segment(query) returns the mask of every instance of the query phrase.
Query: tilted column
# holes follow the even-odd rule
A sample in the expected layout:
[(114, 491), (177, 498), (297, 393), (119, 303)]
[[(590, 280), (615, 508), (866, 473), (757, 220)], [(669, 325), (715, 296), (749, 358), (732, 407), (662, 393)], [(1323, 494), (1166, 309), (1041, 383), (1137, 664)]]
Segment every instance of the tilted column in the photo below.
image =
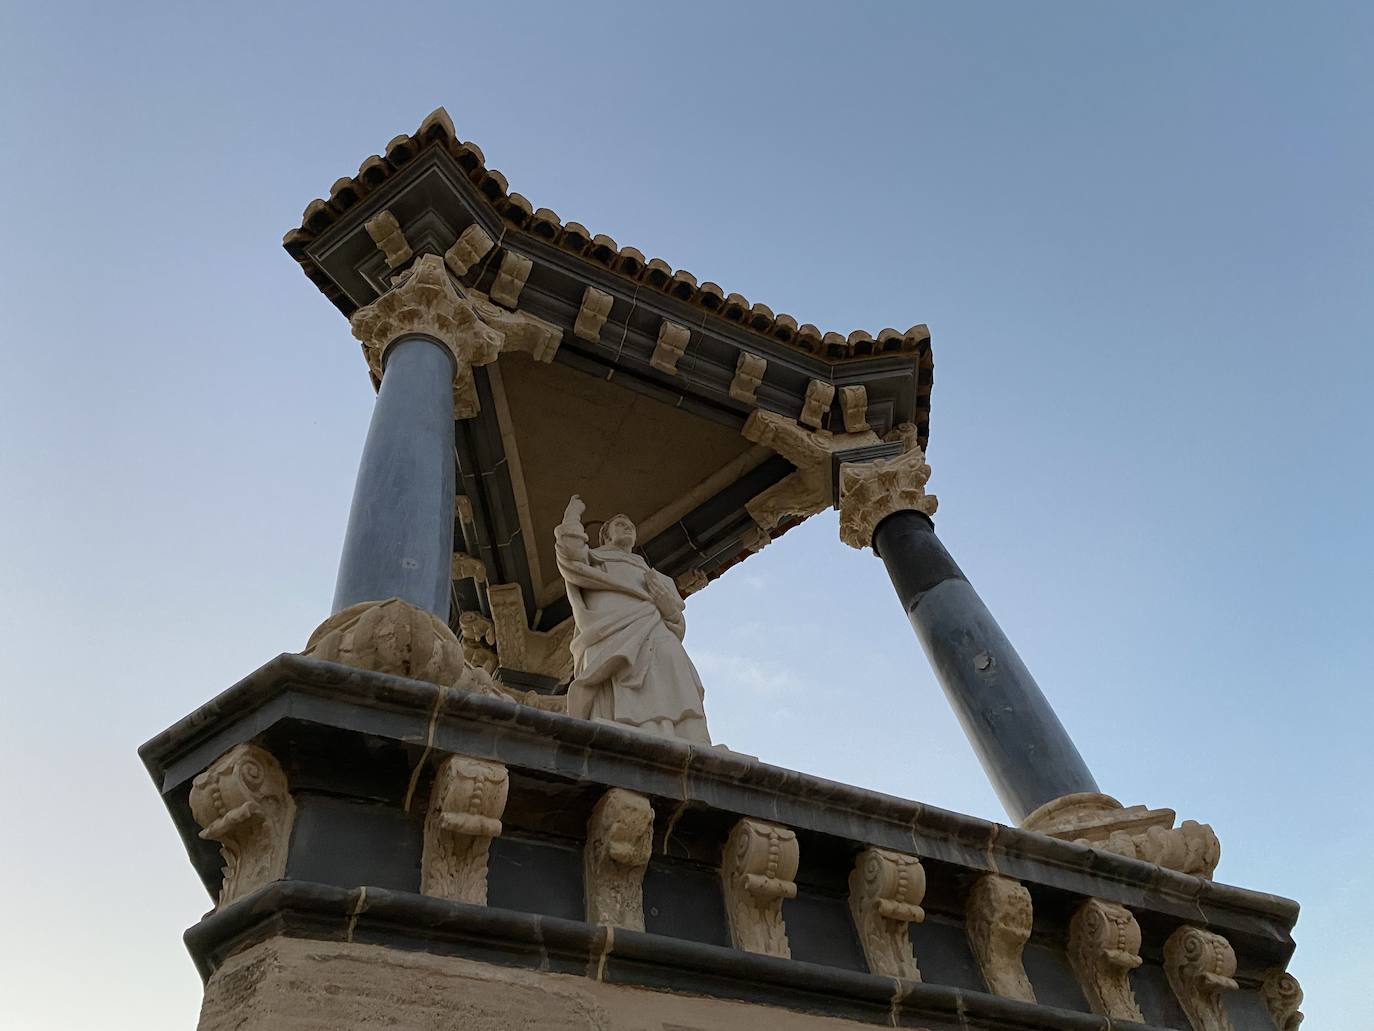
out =
[(882, 560), (932, 666), (1004, 807), (1017, 823), (1045, 802), (1073, 793), (1098, 791), (1093, 777), (1024, 663), (972, 586), (936, 536), (932, 520), (937, 500), (923, 490), (931, 472), (921, 449), (913, 443), (907, 452), (894, 458), (841, 465), (839, 486), (842, 541), (859, 549), (871, 545)]

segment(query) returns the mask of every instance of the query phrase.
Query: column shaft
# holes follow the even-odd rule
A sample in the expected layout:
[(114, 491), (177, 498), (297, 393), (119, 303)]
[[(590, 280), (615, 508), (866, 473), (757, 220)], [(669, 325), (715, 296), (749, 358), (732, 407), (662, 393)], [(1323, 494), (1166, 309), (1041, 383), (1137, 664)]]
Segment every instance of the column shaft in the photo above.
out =
[(357, 603), (398, 597), (447, 621), (449, 612), (454, 514), (455, 478), (453, 394), (454, 360), (447, 347), (427, 337), (411, 336), (396, 341), (385, 354), (384, 374), (360, 462), (333, 602), (334, 613)]
[(1017, 823), (1041, 804), (1070, 793), (1099, 790), (1088, 769), (1033, 677), (979, 596), (936, 536), (930, 518), (916, 511), (898, 511), (877, 524), (872, 545), (883, 561), (937, 677), (1007, 812)]

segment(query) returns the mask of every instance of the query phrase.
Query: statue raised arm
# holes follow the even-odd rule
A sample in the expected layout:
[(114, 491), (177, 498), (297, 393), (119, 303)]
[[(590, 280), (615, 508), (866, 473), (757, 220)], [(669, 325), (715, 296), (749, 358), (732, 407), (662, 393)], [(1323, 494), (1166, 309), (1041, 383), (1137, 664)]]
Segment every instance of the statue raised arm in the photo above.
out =
[(573, 495), (555, 532), (555, 557), (571, 603), (575, 627), (571, 648), (574, 659), (574, 678), (568, 690), (568, 710), (571, 715), (614, 722), (659, 735), (710, 745), (700, 679), (682, 644), (686, 629), (684, 603), (674, 583), (633, 551), (636, 540), (635, 524), (624, 514), (614, 515), (601, 526), (599, 547), (591, 550), (582, 520), (586, 508), (580, 496)]

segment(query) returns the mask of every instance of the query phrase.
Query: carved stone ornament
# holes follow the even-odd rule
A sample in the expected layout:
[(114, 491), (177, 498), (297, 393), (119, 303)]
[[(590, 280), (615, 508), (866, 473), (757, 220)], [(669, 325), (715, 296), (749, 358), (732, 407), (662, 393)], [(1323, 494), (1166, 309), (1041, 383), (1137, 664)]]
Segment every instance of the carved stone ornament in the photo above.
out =
[(751, 402), (755, 401), (757, 389), (765, 372), (767, 363), (763, 357), (741, 351), (737, 361), (736, 372), (729, 386), (729, 395), (736, 400)]
[(529, 627), (520, 584), (498, 584), (487, 588), (495, 636), (496, 650), (502, 666), (511, 670), (567, 680), (572, 674), (573, 658), (570, 645), (574, 631), (574, 623), (570, 618), (549, 631), (535, 631)]
[(503, 253), (496, 277), (491, 286), (490, 296), (492, 300), (512, 310), (517, 307), (519, 296), (532, 269), (532, 260), (512, 251), (507, 250)]
[(741, 432), (746, 439), (774, 451), (796, 467), (796, 471), (746, 502), (746, 510), (762, 529), (771, 530), (787, 517), (807, 518), (834, 504), (832, 469), (833, 452), (880, 443), (878, 436), (868, 431), (852, 434), (838, 434), (822, 430), (811, 430), (784, 416), (758, 408), (750, 415)]
[(526, 313), (504, 311), (474, 290), (460, 294), (441, 257), (429, 253), (418, 258), (389, 291), (351, 316), (353, 335), (362, 342), (370, 370), (379, 381), (383, 376), (386, 349), (403, 336), (420, 335), (436, 340), (448, 349), (455, 360), (455, 418), (470, 418), (480, 411), (471, 368), (494, 362), (502, 351), (523, 350), (540, 360), (549, 360), (561, 339), (561, 332), (554, 326)]
[(461, 552), (455, 552), (451, 561), (451, 574), (453, 579), (472, 579), (478, 583), (485, 583), (487, 579), (487, 573), (484, 563), (480, 558)]
[(1297, 980), (1285, 970), (1276, 968), (1267, 970), (1261, 982), (1260, 993), (1277, 1031), (1297, 1031), (1304, 1017), (1299, 1008), (1303, 1000), (1303, 992)]
[(359, 603), (332, 615), (319, 626), (309, 638), (304, 654), (317, 658), (377, 672), (412, 678), (446, 686), (457, 682), (466, 669), (462, 646), (450, 628), (434, 614), (398, 598)]
[(833, 384), (813, 379), (808, 385), (805, 395), (803, 408), (798, 420), (802, 424), (818, 429), (822, 427), (825, 415), (828, 411), (833, 401), (836, 389)]
[(841, 464), (839, 478), (840, 539), (846, 544), (859, 549), (871, 547), (874, 529), (884, 518), (897, 512), (910, 510), (933, 516), (938, 504), (937, 498), (924, 492), (931, 472), (922, 449), (914, 444), (903, 454), (892, 458)]
[(502, 832), (501, 816), (507, 800), (509, 785), (507, 769), (500, 763), (454, 754), (443, 761), (436, 775), (425, 824), (421, 869), (421, 892), (426, 895), (479, 905), (486, 905), (489, 843)]
[(609, 315), (614, 300), (610, 294), (592, 287), (587, 287), (574, 325), (574, 336), (593, 342), (599, 341), (601, 330)]
[(655, 349), (651, 357), (651, 365), (658, 370), (674, 375), (677, 370), (677, 364), (684, 353), (689, 341), (690, 335), (688, 328), (666, 320), (661, 324)]
[(790, 959), (790, 948), (782, 913), (782, 900), (796, 897), (795, 876), (799, 861), (799, 849), (794, 831), (777, 824), (745, 818), (736, 824), (725, 845), (722, 868), (725, 905), (734, 947), (746, 951)]
[(193, 780), (189, 801), (194, 820), (202, 827), (198, 837), (220, 843), (220, 852), (225, 863), (218, 903), (220, 908), (262, 887), (285, 876), (289, 843), (296, 811), (284, 773), (273, 755), (253, 744), (239, 744), (224, 754)]
[(705, 588), (709, 582), (709, 575), (703, 569), (692, 569), (678, 575), (675, 579), (675, 583), (684, 598), (689, 596)]
[(849, 433), (861, 432), (870, 428), (867, 419), (867, 409), (868, 401), (866, 388), (860, 384), (840, 388), (839, 393), (845, 431)]
[(1027, 816), (1021, 825), (1026, 829), (1148, 862), (1181, 872), (1211, 879), (1219, 861), (1221, 849), (1219, 841), (1211, 826), (1188, 820), (1174, 828), (1175, 812), (1169, 809), (1149, 809), (1144, 806), (1123, 807), (1115, 798), (1096, 792), (1085, 792), (1064, 796), (1045, 804)]
[(464, 656), (468, 663), (490, 675), (495, 673), (499, 665), (498, 655), (494, 649), (495, 635), (492, 622), (477, 611), (461, 612), (459, 619), (460, 639)]
[(1022, 952), (1032, 930), (1032, 906), (1028, 890), (1017, 881), (997, 874), (987, 874), (974, 884), (967, 901), (965, 920), (968, 940), (989, 991), (997, 995), (1026, 1002), (1036, 1002), (1034, 992), (1024, 969)]
[(402, 265), (409, 260), (413, 252), (396, 218), (391, 212), (384, 210), (365, 223), (365, 229), (384, 256), (389, 268), (394, 269)]
[(458, 276), (463, 276), (491, 250), (493, 241), (480, 225), (474, 224), (467, 227), (444, 255), (445, 264)]
[(925, 872), (917, 857), (871, 846), (860, 853), (849, 879), (849, 904), (852, 917), (871, 973), (917, 981), (922, 980), (910, 941), (909, 923), (923, 921), (925, 914), (920, 905), (926, 889)]
[(584, 848), (584, 873), (586, 918), (589, 923), (604, 924), (644, 931), (643, 878), (651, 853), (654, 813), (647, 797), (624, 789), (612, 788), (598, 801), (588, 822), (586, 844)]
[(1088, 899), (1076, 911), (1070, 923), (1068, 958), (1093, 1013), (1117, 1019), (1144, 1022), (1130, 983), (1129, 974), (1143, 963), (1140, 956), (1141, 931), (1133, 915), (1124, 906), (1098, 899)]
[(1236, 990), (1238, 985), (1234, 978), (1236, 959), (1232, 946), (1220, 935), (1195, 927), (1186, 925), (1177, 929), (1164, 944), (1164, 964), (1170, 985), (1195, 1031), (1233, 1031), (1233, 1027), (1225, 1011), (1223, 992)]

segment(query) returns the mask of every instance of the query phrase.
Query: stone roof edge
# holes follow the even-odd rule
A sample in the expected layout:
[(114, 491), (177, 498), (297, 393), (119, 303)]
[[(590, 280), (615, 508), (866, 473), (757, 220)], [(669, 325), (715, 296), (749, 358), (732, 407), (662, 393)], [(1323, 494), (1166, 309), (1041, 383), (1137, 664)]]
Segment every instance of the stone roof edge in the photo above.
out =
[(791, 314), (776, 314), (763, 303), (751, 303), (739, 293), (727, 293), (713, 281), (700, 283), (689, 271), (675, 270), (660, 258), (646, 258), (638, 248), (617, 245), (608, 235), (592, 233), (576, 221), (563, 222), (550, 208), (535, 208), (521, 194), (509, 191), (505, 175), (486, 166), (482, 151), (474, 142), (458, 140), (449, 113), (442, 106), (428, 115), (414, 135), (398, 135), (387, 144), (384, 155), (373, 155), (364, 160), (356, 176), (339, 178), (331, 188), (329, 198), (312, 200), (305, 208), (300, 225), (284, 234), (283, 246), (321, 291), (346, 314), (351, 314), (349, 302), (305, 251), (310, 243), (429, 147), (443, 146), (506, 224), (567, 250), (602, 268), (610, 269), (633, 283), (650, 286), (765, 337), (827, 361), (836, 362), (896, 353), (912, 354), (927, 381), (934, 366), (927, 325), (916, 324), (904, 332), (885, 327), (875, 336), (864, 330), (853, 330), (847, 336), (799, 323)]

